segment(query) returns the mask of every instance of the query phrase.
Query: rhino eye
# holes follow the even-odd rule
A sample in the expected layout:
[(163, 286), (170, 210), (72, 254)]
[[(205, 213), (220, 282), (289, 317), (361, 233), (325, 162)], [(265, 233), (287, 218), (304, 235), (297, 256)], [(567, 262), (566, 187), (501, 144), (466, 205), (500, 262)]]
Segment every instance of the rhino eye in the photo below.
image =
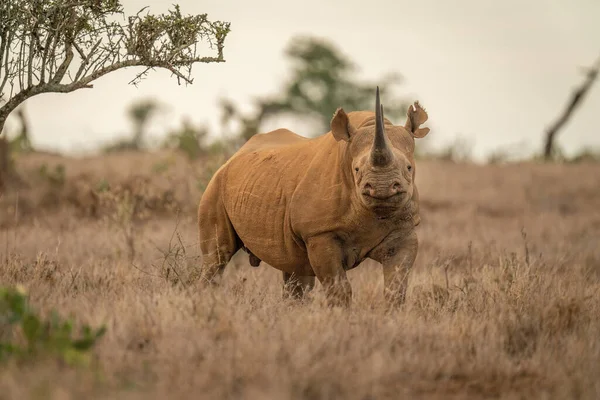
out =
[(412, 170), (412, 166), (410, 165), (407, 166), (408, 171), (411, 171)]
[(357, 167), (354, 168), (355, 172), (359, 172), (359, 168)]

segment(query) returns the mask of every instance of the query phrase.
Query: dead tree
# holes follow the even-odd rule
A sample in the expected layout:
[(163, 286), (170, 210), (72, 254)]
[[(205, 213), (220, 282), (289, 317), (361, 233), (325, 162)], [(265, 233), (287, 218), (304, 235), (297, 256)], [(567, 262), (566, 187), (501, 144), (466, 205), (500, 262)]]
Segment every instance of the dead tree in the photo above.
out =
[(544, 151), (544, 158), (547, 162), (552, 158), (554, 150), (554, 143), (556, 136), (559, 131), (568, 121), (577, 107), (578, 107), (593, 84), (597, 77), (600, 69), (600, 59), (599, 57), (595, 64), (587, 70), (586, 77), (579, 87), (573, 92), (567, 105), (559, 117), (550, 127), (546, 132)]

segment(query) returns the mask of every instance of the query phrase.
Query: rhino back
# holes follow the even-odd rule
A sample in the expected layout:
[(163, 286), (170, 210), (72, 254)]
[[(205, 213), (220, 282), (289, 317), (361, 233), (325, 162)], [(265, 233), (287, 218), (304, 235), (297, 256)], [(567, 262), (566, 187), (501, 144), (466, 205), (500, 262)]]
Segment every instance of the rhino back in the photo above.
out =
[(301, 136), (287, 129), (279, 129), (265, 133), (260, 133), (253, 136), (239, 149), (235, 156), (239, 156), (254, 151), (282, 148), (299, 143), (310, 141), (310, 139)]

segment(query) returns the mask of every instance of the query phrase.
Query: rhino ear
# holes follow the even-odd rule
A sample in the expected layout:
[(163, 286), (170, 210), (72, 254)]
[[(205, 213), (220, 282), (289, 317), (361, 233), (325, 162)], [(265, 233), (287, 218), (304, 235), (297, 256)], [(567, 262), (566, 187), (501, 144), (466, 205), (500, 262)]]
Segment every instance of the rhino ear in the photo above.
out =
[(421, 124), (427, 121), (428, 115), (425, 109), (420, 105), (418, 101), (415, 101), (414, 104), (409, 107), (407, 114), (407, 119), (405, 124), (405, 128), (416, 138), (423, 138), (429, 133), (430, 129), (425, 127), (426, 128), (419, 128)]
[(355, 131), (355, 128), (351, 124), (347, 115), (344, 110), (340, 106), (336, 111), (331, 121), (331, 131), (334, 137), (337, 141), (343, 140), (349, 142), (351, 138)]

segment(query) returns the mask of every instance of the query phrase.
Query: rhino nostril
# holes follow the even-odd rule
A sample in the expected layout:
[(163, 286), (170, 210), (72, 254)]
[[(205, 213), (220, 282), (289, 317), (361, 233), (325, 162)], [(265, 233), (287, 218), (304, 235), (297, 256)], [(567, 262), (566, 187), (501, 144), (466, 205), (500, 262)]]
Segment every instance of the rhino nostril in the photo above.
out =
[(401, 190), (401, 184), (397, 182), (392, 186), (392, 190), (395, 192), (400, 192)]
[(370, 196), (373, 196), (375, 192), (372, 185), (370, 183), (366, 183), (363, 187), (363, 194)]

